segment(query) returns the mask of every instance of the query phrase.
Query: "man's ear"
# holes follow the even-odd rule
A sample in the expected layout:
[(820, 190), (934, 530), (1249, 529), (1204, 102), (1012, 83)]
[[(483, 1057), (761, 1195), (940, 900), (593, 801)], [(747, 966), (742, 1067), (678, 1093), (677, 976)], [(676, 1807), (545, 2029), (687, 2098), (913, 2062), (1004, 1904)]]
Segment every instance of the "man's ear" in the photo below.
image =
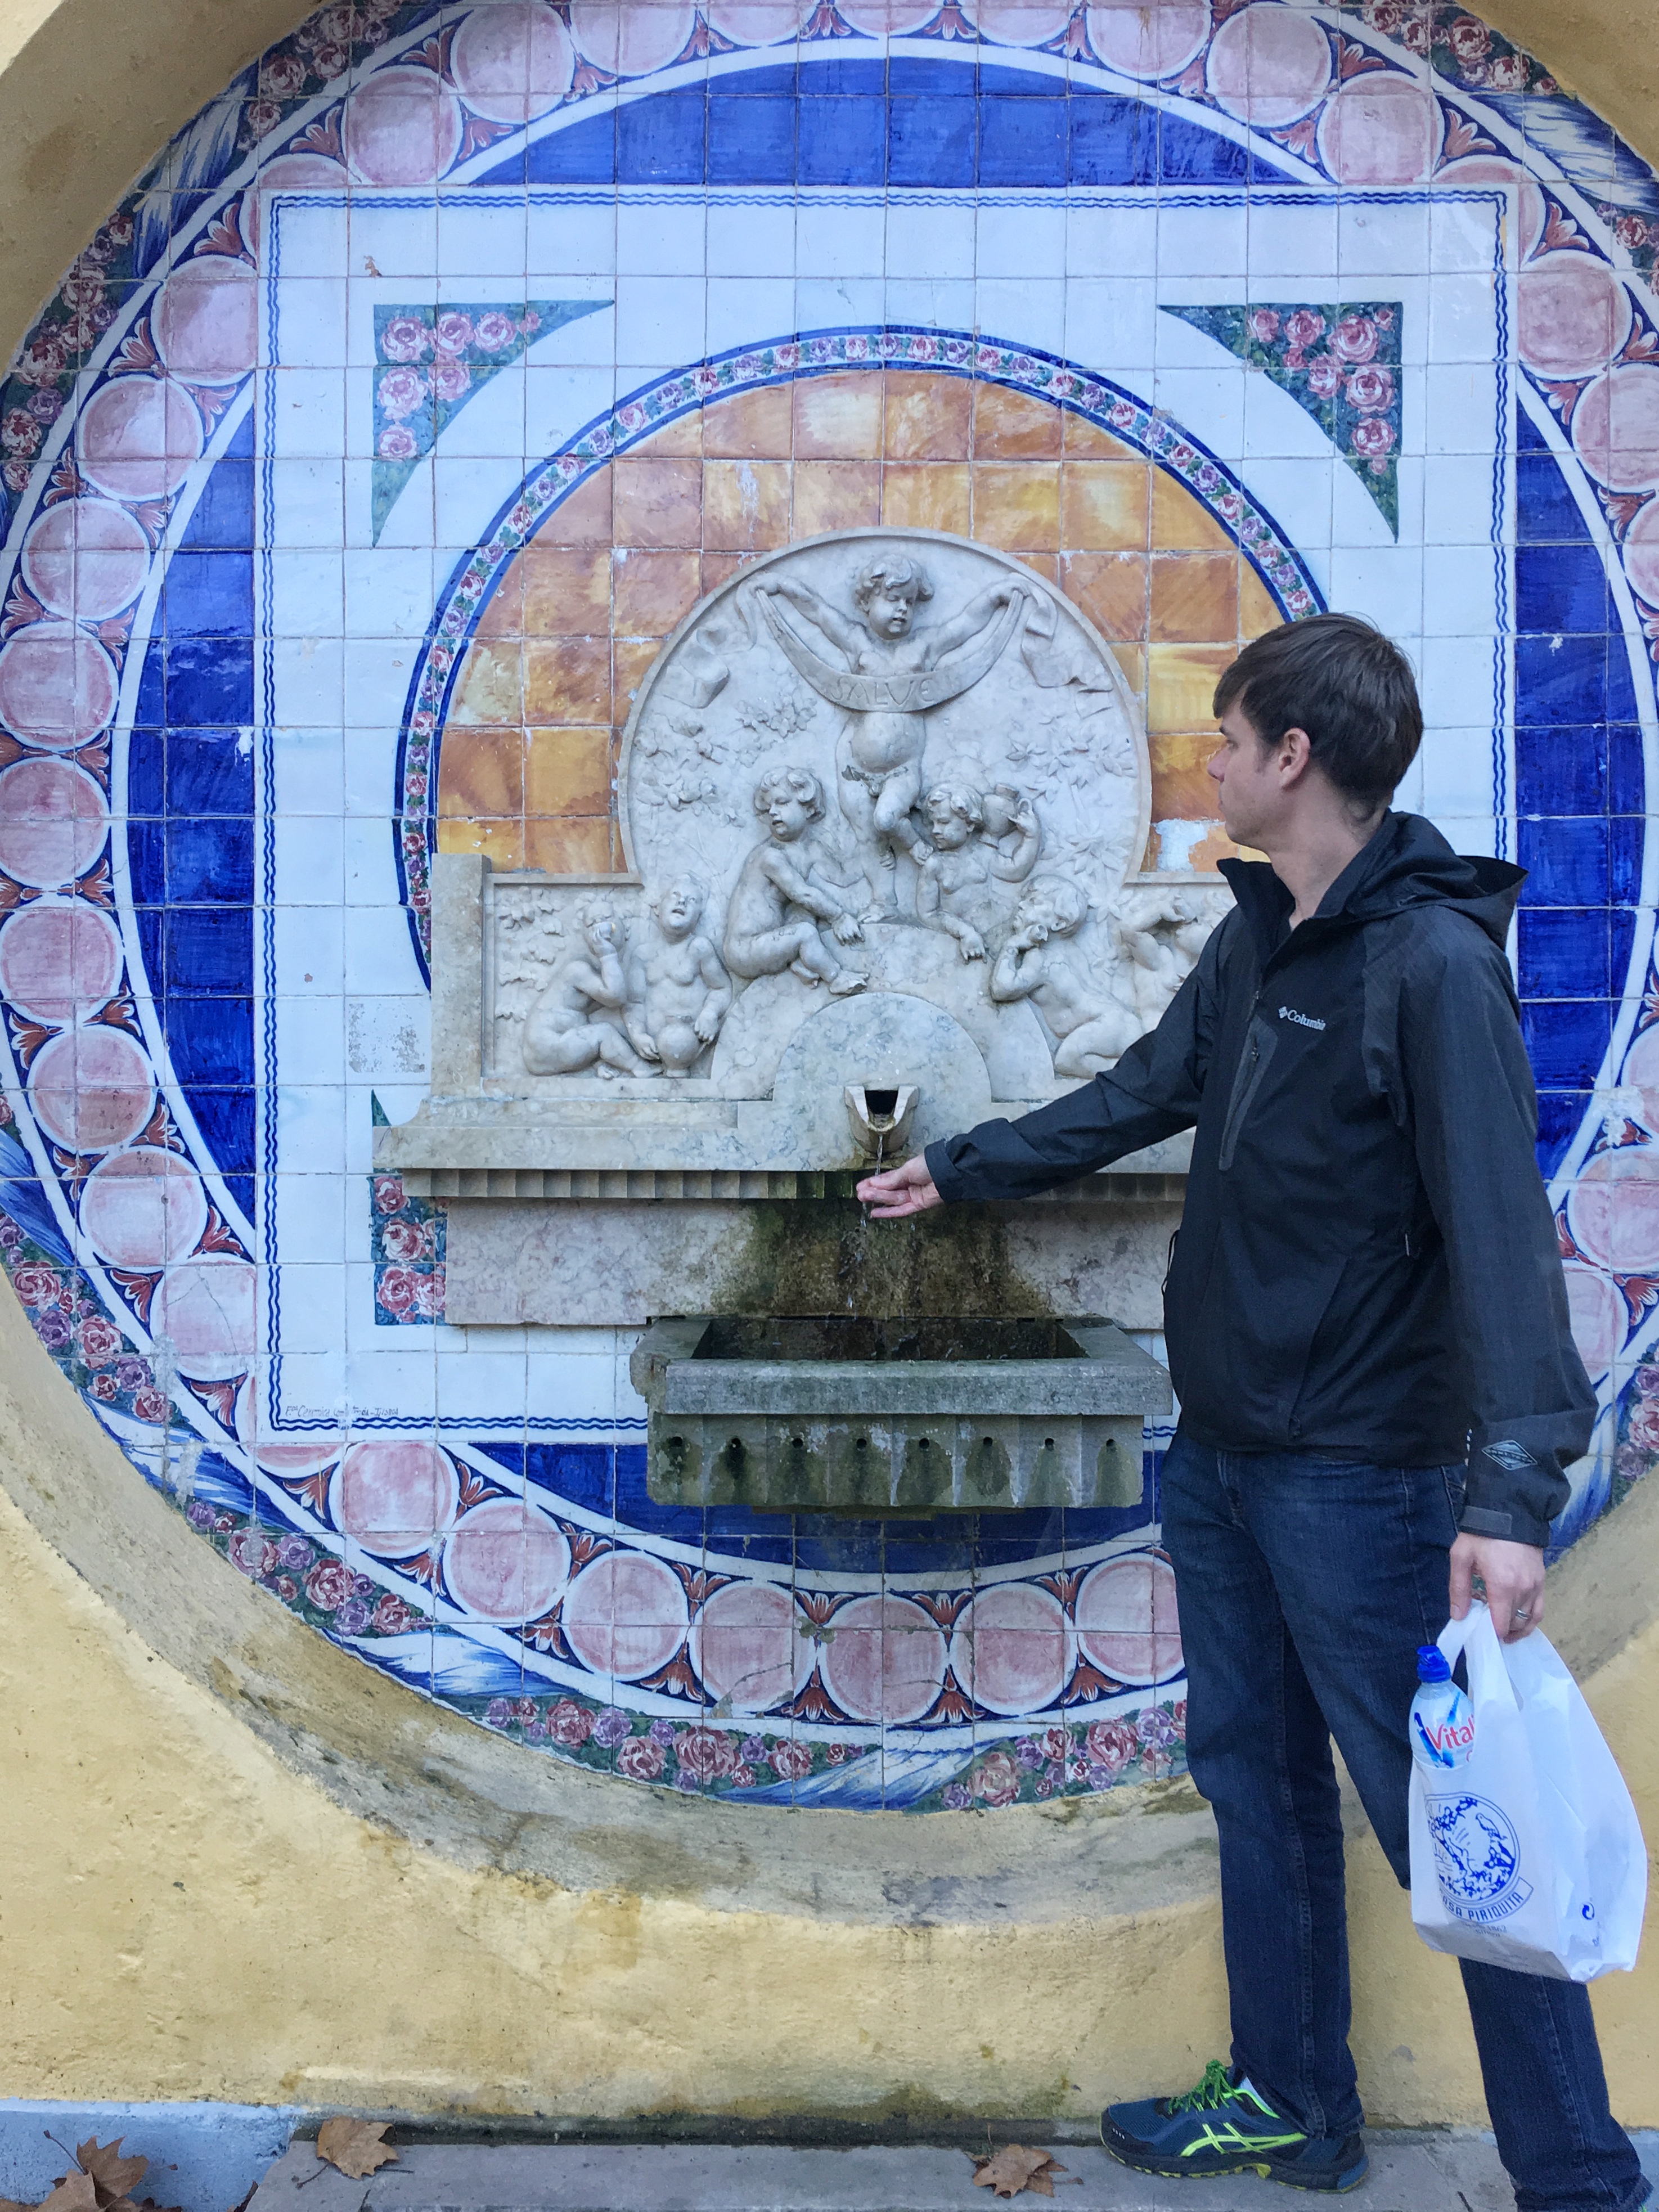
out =
[(1311, 741), (1307, 732), (1298, 726), (1294, 726), (1283, 733), (1276, 750), (1281, 770), (1288, 783), (1298, 782), (1312, 763)]

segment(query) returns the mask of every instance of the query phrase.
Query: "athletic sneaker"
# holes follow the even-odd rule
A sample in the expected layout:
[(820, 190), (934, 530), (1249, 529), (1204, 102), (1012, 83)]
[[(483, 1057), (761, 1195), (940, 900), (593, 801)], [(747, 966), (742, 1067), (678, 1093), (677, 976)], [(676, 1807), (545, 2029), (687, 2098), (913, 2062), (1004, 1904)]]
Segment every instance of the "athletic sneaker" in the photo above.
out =
[(1169, 2179), (1251, 2172), (1300, 2189), (1335, 2193), (1354, 2189), (1365, 2177), (1369, 2163), (1361, 2136), (1312, 2138), (1276, 2109), (1241, 2071), (1212, 2060), (1201, 2081), (1184, 2094), (1110, 2106), (1101, 2115), (1103, 2144), (1121, 2164)]

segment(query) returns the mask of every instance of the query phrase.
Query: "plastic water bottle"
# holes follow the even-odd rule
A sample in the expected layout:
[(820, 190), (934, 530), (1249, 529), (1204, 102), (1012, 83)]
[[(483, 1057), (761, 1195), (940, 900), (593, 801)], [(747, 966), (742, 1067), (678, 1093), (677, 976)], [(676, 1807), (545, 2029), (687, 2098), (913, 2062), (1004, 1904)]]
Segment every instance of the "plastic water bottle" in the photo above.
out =
[(1467, 1696), (1453, 1680), (1448, 1660), (1437, 1644), (1418, 1648), (1419, 1688), (1412, 1703), (1409, 1725), (1413, 1760), (1424, 1771), (1439, 1775), (1468, 1763), (1474, 1745), (1474, 1713)]

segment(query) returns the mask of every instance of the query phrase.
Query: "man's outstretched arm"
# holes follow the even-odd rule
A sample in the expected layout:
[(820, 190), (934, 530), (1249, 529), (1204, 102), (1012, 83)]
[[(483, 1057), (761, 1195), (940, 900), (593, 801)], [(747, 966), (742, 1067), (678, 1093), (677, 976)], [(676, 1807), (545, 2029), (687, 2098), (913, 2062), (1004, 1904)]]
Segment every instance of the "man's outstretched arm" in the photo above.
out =
[(1198, 1116), (1213, 1030), (1219, 948), (1225, 925), (1212, 934), (1200, 957), (1156, 1029), (1129, 1048), (1110, 1071), (1017, 1121), (991, 1120), (966, 1133), (936, 1141), (902, 1167), (866, 1178), (857, 1188), (874, 1218), (901, 1218), (943, 1203), (1028, 1197), (1090, 1173), (1127, 1154), (1191, 1127)]

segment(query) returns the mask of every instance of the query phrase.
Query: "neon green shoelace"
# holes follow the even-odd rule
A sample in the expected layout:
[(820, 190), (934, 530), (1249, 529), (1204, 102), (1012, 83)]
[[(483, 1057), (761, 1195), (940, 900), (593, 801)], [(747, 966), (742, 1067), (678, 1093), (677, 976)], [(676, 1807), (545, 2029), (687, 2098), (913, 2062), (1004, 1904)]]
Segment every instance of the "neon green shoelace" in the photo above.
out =
[(1201, 2081), (1188, 2091), (1170, 2100), (1169, 2111), (1171, 2115), (1188, 2112), (1216, 2109), (1233, 2097), (1236, 2092), (1225, 2065), (1218, 2060), (1211, 2060)]

